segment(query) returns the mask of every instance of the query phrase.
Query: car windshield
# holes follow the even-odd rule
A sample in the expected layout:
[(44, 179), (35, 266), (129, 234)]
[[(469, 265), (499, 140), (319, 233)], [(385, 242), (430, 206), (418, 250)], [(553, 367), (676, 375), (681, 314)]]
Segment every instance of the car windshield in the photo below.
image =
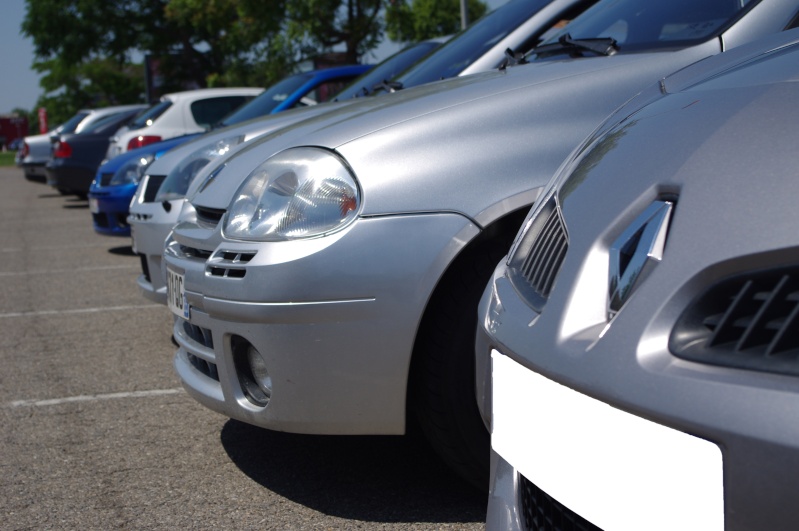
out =
[(149, 108), (140, 115), (129, 125), (129, 129), (136, 129), (146, 127), (150, 125), (169, 108), (173, 103), (169, 100), (163, 100)]
[(238, 109), (223, 119), (217, 126), (228, 126), (240, 123), (255, 118), (261, 117), (271, 113), (271, 111), (279, 105), (309, 80), (313, 77), (313, 73), (300, 73), (286, 78), (273, 85), (251, 101)]
[(88, 116), (89, 112), (79, 112), (56, 129), (61, 134), (73, 133), (81, 122)]
[(717, 35), (746, 9), (759, 0), (601, 0), (557, 32), (547, 38), (541, 46), (556, 44), (563, 37), (569, 35), (564, 41), (574, 41), (606, 38), (615, 40), (620, 50), (629, 51), (673, 47), (683, 47), (697, 44)]
[(396, 79), (404, 87), (415, 86), (445, 78), (456, 76), (472, 63), (483, 55), (490, 48), (530, 18), (552, 0), (510, 0), (509, 2), (486, 15), (452, 39), (427, 60), (410, 69)]
[(407, 47), (387, 58), (375, 67), (359, 77), (335, 96), (336, 101), (342, 101), (352, 98), (371, 94), (375, 86), (386, 81), (390, 81), (428, 55), (434, 50), (441, 46), (441, 43), (433, 41), (425, 41)]

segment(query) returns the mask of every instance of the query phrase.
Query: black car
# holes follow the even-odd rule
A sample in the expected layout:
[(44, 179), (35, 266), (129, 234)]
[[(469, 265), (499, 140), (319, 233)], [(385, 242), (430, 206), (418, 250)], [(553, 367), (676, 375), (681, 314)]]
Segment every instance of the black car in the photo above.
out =
[(79, 133), (62, 134), (54, 138), (52, 145), (52, 158), (46, 163), (47, 184), (57, 189), (64, 194), (72, 194), (85, 197), (95, 176), (97, 169), (104, 159), (110, 138), (119, 128), (125, 125), (141, 112), (141, 109), (132, 109), (108, 116), (99, 120)]

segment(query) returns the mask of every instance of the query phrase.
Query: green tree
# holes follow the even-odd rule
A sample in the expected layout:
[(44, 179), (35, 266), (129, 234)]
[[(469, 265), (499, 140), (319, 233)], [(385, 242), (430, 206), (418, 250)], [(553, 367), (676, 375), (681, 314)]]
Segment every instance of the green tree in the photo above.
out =
[(382, 39), (383, 23), (381, 16), (383, 4), (382, 0), (288, 0), (287, 9), (287, 35), (290, 40), (296, 43), (300, 52), (306, 58), (332, 51), (334, 47), (344, 46), (344, 62), (356, 64), (363, 55), (377, 46)]
[[(409, 0), (390, 0), (385, 15), (386, 33), (391, 40), (399, 42), (406, 42), (417, 41), (456, 33), (461, 29), (460, 6), (460, 0)], [(487, 10), (487, 4), (480, 0), (468, 0), (467, 7), (469, 20), (473, 21), (483, 16)]]

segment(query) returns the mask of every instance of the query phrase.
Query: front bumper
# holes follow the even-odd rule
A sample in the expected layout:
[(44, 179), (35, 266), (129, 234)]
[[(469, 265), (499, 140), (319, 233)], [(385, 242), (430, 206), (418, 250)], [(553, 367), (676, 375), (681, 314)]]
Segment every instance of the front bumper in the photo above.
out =
[(132, 243), (134, 250), (140, 257), (142, 266), (142, 274), (137, 278), (137, 283), (141, 292), (144, 297), (154, 302), (166, 305), (166, 292), (165, 273), (163, 259), (164, 243), (178, 219), (178, 216), (185, 199), (169, 200), (170, 208), (168, 212), (160, 202), (132, 202), (128, 217), (131, 233)]
[(88, 194), (94, 229), (99, 234), (113, 236), (130, 236), (131, 232), (128, 217), (131, 200), (136, 192), (136, 184), (117, 186), (93, 186)]
[(505, 264), (498, 267), (481, 303), (477, 346), (478, 396), (492, 430), (492, 470), (487, 529), (526, 529), (525, 519), (556, 507), (559, 515), (567, 519), (583, 518), (603, 529), (792, 529), (799, 520), (799, 509), (791, 500), (799, 488), (799, 433), (793, 418), (797, 403), (796, 384), (791, 377), (701, 365), (672, 358), (666, 345), (669, 327), (652, 320), (662, 299), (638, 297), (634, 303), (652, 308), (629, 306), (603, 333), (582, 331), (571, 338), (563, 334), (561, 301), (551, 300), (540, 316), (523, 302), (504, 275)]
[[(217, 230), (212, 237), (195, 227), (177, 226), (174, 233), (176, 245), (168, 244), (165, 259), (168, 268), (184, 275), (187, 301), (191, 308), (189, 321), (178, 320), (173, 333), (180, 346), (173, 362), (186, 390), (203, 405), (233, 418), (274, 430), (322, 434), (399, 434), (404, 432), (407, 378), (416, 330), (425, 306), (442, 271), (463, 244), (476, 235), (477, 230), (467, 219), (455, 214), (426, 214), (360, 219), (341, 233), (322, 238), (290, 242), (250, 243), (225, 241)], [(271, 399), (265, 407), (256, 406), (244, 395), (235, 364), (237, 344), (252, 345), (263, 357), (272, 379)], [(219, 275), (218, 251), (256, 253), (246, 264), (228, 264), (245, 271), (243, 278)], [(211, 258), (195, 258), (203, 245)]]

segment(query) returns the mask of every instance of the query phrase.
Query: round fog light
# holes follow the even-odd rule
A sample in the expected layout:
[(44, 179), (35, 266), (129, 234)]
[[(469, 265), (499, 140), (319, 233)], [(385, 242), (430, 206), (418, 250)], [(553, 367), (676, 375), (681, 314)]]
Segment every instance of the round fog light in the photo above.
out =
[(264, 407), (268, 404), (272, 394), (272, 380), (264, 359), (255, 347), (243, 338), (236, 336), (232, 342), (234, 363), (240, 386), (244, 395), (248, 401), (257, 406)]

